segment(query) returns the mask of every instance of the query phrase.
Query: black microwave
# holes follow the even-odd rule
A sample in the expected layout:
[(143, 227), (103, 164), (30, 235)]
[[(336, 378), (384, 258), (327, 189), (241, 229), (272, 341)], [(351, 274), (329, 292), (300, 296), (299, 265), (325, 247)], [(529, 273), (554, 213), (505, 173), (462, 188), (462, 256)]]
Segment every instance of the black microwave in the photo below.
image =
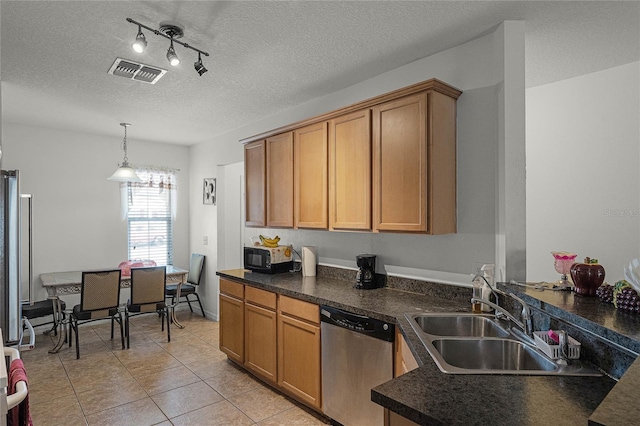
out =
[(290, 246), (280, 246), (272, 248), (262, 246), (244, 247), (244, 268), (252, 271), (271, 274), (275, 273), (288, 272), (293, 269), (292, 250)]

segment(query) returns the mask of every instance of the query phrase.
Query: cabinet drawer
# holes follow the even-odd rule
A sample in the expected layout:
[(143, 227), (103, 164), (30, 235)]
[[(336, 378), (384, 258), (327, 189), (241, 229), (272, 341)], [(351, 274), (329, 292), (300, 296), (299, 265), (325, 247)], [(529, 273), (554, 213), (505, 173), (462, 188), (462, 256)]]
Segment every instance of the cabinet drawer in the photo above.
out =
[(318, 305), (281, 295), (279, 301), (279, 311), (290, 316), (296, 317), (314, 324), (319, 324), (320, 320), (319, 313), (319, 307)]
[(256, 305), (263, 306), (275, 310), (276, 308), (276, 294), (271, 292), (259, 289), (253, 287), (247, 286), (245, 289), (245, 300)]
[(239, 299), (244, 299), (244, 285), (223, 279), (221, 277), (220, 282), (220, 293), (226, 294), (235, 297)]

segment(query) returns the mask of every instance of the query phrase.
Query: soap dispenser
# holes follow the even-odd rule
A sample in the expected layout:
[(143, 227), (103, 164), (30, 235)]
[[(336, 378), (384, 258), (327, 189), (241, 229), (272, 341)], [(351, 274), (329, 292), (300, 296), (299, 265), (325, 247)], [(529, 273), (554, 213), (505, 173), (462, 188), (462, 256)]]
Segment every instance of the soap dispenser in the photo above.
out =
[[(476, 275), (473, 279), (472, 283), (473, 287), (473, 298), (477, 300), (478, 299), (483, 298), (483, 282), (484, 282), (480, 276)], [(473, 301), (472, 304), (472, 313), (482, 313), (481, 303)]]
[[(483, 279), (481, 279), (482, 283), (482, 298), (491, 302), (492, 288), (495, 284), (494, 279), (494, 274), (495, 264), (483, 264), (480, 270)], [(482, 304), (481, 309), (484, 312), (492, 312), (493, 308), (486, 304)]]

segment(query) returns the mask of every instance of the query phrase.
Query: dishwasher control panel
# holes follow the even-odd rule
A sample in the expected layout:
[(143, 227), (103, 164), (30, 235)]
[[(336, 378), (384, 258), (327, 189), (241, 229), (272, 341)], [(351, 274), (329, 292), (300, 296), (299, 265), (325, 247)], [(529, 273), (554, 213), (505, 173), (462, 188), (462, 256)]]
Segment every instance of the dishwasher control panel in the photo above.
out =
[(379, 320), (323, 305), (320, 310), (320, 320), (323, 322), (364, 334), (387, 341), (392, 342), (395, 340), (395, 329), (394, 324), (389, 323)]

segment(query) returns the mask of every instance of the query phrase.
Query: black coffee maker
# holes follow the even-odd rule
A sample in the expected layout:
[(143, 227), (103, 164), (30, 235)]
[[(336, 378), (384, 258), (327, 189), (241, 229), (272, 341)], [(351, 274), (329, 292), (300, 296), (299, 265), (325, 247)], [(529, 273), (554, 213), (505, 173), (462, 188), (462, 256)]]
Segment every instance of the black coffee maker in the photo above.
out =
[(357, 265), (359, 269), (357, 273), (355, 288), (362, 289), (370, 289), (377, 288), (375, 269), (375, 261), (376, 255), (368, 254), (361, 254), (356, 257)]

